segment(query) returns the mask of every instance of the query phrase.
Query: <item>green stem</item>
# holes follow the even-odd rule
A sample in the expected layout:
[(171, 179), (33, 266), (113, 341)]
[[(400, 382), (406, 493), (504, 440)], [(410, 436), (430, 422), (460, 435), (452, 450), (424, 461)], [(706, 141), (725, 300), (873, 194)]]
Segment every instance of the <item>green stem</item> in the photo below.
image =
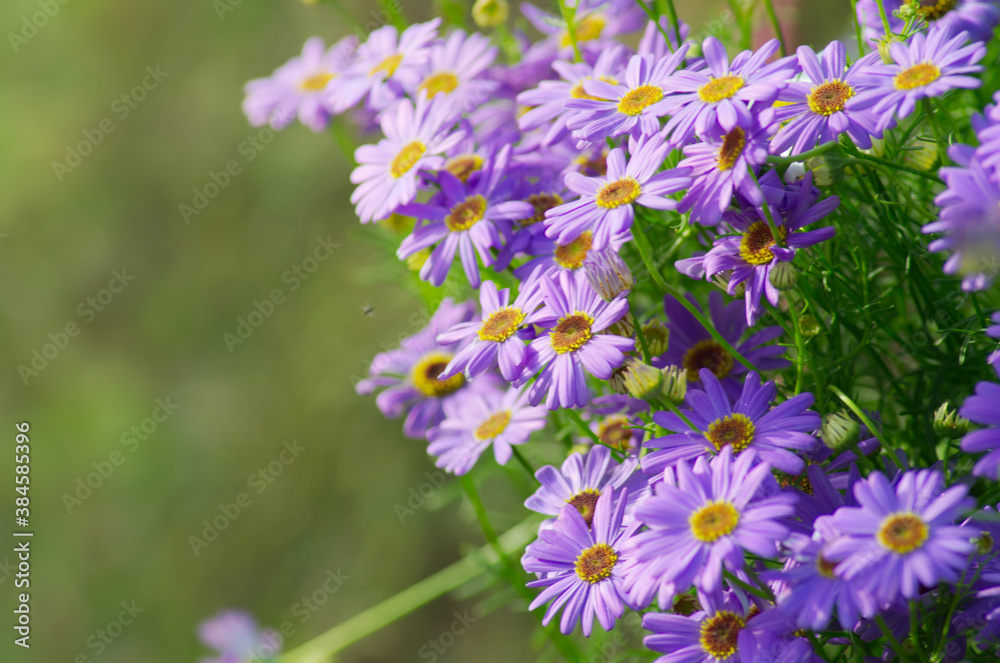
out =
[(787, 165), (805, 160), (824, 153), (839, 146), (838, 142), (835, 140), (823, 144), (805, 152), (788, 157), (772, 156), (767, 156), (767, 163), (778, 165)]
[(535, 471), (524, 457), (516, 446), (511, 447), (514, 456), (522, 467), (526, 470), (531, 478), (535, 483), (539, 483), (535, 475)]
[(774, 8), (772, 0), (764, 0), (765, 8), (773, 29), (780, 45), (780, 54), (783, 56), (787, 55), (787, 49), (786, 44), (777, 15)]
[(618, 448), (604, 443), (598, 435), (587, 425), (576, 411), (568, 408), (563, 410), (588, 437), (590, 437), (595, 444), (608, 448), (619, 462), (623, 460), (625, 456)]
[(866, 50), (860, 21), (858, 18), (856, 0), (850, 0), (852, 15), (854, 21), (856, 36), (858, 47), (859, 58), (865, 54)]
[(575, 6), (571, 8), (567, 5), (566, 0), (559, 0), (559, 5), (563, 18), (567, 25), (567, 31), (574, 53), (574, 62), (582, 62), (583, 59), (578, 44), (577, 39), (575, 18), (576, 10)]
[[(281, 656), (277, 663), (320, 663), (354, 643), (394, 622), (414, 610), (480, 576), (489, 570), (479, 560), (495, 563), (500, 560), (492, 546), (484, 546), (479, 551), (424, 579), (384, 601), (362, 612)], [(532, 516), (497, 538), (502, 550), (508, 552), (518, 550), (535, 538), (539, 520)]]
[(891, 33), (891, 28), (887, 14), (885, 9), (883, 0), (876, 0), (879, 11), (880, 16), (883, 26), (885, 36), (889, 36)]
[[(912, 661), (890, 630), (881, 614), (876, 614), (875, 619), (889, 643), (890, 648), (896, 653), (900, 660), (909, 663)], [(879, 0), (880, 5), (881, 7), (881, 0)]]
[(932, 128), (937, 145), (940, 163), (943, 167), (947, 162), (947, 138), (943, 133), (930, 101), (930, 99), (925, 97), (921, 100), (924, 112)]
[(640, 256), (656, 285), (664, 292), (671, 295), (695, 317), (713, 337), (719, 343), (738, 361), (750, 371), (758, 370), (719, 332), (715, 328), (705, 315), (694, 305), (684, 297), (680, 291), (667, 283), (652, 263), (648, 241), (637, 220), (632, 230)]
[(401, 10), (401, 5), (391, 0), (379, 0), (379, 5), (389, 16), (392, 23), (400, 32), (406, 29), (408, 26), (406, 19)]

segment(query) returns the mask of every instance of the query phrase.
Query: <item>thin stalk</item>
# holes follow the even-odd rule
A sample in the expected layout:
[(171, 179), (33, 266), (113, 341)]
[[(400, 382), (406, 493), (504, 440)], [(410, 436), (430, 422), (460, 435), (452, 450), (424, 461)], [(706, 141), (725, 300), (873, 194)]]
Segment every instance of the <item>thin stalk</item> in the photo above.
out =
[(567, 25), (567, 31), (574, 54), (574, 62), (582, 62), (583, 59), (577, 42), (576, 25), (575, 21), (576, 7), (569, 7), (566, 0), (559, 0), (559, 5), (563, 18)]
[(894, 448), (887, 444), (883, 435), (870, 419), (859, 406), (842, 391), (834, 385), (828, 385), (828, 389), (838, 396), (843, 403), (868, 427), (871, 432), (879, 441), (882, 448), (890, 452), (894, 452)]
[(803, 161), (810, 158), (824, 153), (839, 146), (838, 142), (835, 140), (820, 145), (808, 151), (788, 157), (772, 156), (767, 156), (767, 163), (778, 165), (787, 165)]
[(786, 44), (777, 15), (774, 8), (772, 0), (764, 0), (765, 9), (777, 39), (779, 40), (780, 48), (780, 54), (785, 57), (788, 54)]
[(540, 483), (535, 476), (535, 471), (530, 464), (524, 457), (516, 446), (511, 447), (514, 456), (521, 466), (526, 470), (528, 474), (535, 483)]
[[(278, 659), (278, 663), (319, 663), (431, 601), (486, 573), (489, 569), (478, 560), (483, 560), (491, 564), (499, 561), (494, 548), (488, 544), (470, 555), (424, 579), (384, 601), (352, 617), (322, 634), (286, 653)], [(535, 538), (538, 524), (537, 518), (530, 517), (498, 537), (499, 546), (506, 552), (518, 550)]]
[(891, 33), (891, 28), (887, 14), (885, 9), (883, 0), (876, 0), (879, 11), (880, 16), (883, 26), (885, 36), (889, 36)]
[(584, 422), (578, 413), (574, 410), (566, 408), (564, 411), (577, 425), (595, 444), (608, 448), (619, 462), (623, 460), (625, 456), (619, 449), (603, 442), (599, 436)]
[[(895, 637), (890, 630), (881, 614), (876, 614), (875, 619), (887, 640), (891, 649), (896, 653), (900, 660), (911, 663), (912, 659), (906, 653), (899, 642)], [(880, 5), (881, 7), (881, 0), (879, 0)]]

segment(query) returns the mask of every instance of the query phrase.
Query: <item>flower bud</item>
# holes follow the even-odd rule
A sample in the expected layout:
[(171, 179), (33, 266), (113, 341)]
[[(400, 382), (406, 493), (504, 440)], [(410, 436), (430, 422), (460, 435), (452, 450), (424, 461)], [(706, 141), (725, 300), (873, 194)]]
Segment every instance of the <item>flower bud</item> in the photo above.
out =
[(656, 357), (663, 354), (667, 351), (669, 343), (669, 330), (658, 319), (654, 319), (641, 326), (642, 335), (645, 339), (647, 347), (651, 356)]
[(628, 394), (637, 399), (646, 399), (653, 395), (658, 393), (662, 383), (662, 375), (661, 371), (633, 357), (628, 357), (626, 361), (622, 380)]
[(580, 443), (572, 446), (569, 450), (567, 455), (570, 456), (576, 453), (585, 454), (591, 449), (591, 445), (582, 443)]
[(963, 437), (968, 431), (970, 425), (970, 421), (958, 415), (957, 411), (950, 408), (950, 404), (946, 401), (935, 411), (933, 423), (933, 427), (935, 432), (938, 436), (956, 439)]
[(669, 402), (675, 405), (682, 404), (686, 396), (687, 384), (687, 372), (683, 367), (672, 365), (662, 369), (663, 382), (662, 391), (664, 398)]
[(768, 277), (771, 284), (780, 291), (785, 291), (791, 289), (797, 281), (798, 276), (796, 268), (789, 262), (779, 261), (771, 270)]
[(811, 315), (805, 314), (800, 319), (800, 330), (803, 336), (807, 338), (815, 337), (821, 332), (821, 328), (816, 318)]
[(609, 246), (600, 251), (589, 251), (584, 261), (584, 268), (587, 279), (593, 289), (607, 301), (613, 301), (620, 293), (630, 290), (634, 284), (634, 278), (628, 266), (613, 248)]
[(475, 22), (478, 26), (483, 28), (490, 27), (495, 27), (506, 22), (509, 14), (509, 6), (507, 0), (476, 0), (472, 9), (472, 15)]
[(882, 61), (886, 64), (893, 64), (894, 62), (890, 52), (890, 48), (893, 43), (905, 41), (904, 39), (894, 34), (889, 34), (878, 41), (877, 47)]
[(860, 424), (844, 410), (825, 415), (822, 426), (822, 438), (825, 445), (835, 451), (840, 451), (850, 447), (858, 442), (860, 433)]
[(635, 319), (631, 311), (627, 311), (623, 317), (609, 327), (604, 333), (612, 334), (630, 338), (634, 336), (635, 332)]
[(624, 378), (627, 368), (627, 362), (626, 364), (618, 368), (614, 371), (609, 379), (609, 386), (612, 392), (623, 395), (629, 394), (625, 386)]
[(711, 279), (712, 283), (728, 294), (730, 294), (735, 297), (743, 297), (746, 290), (745, 281), (738, 284), (732, 293), (729, 293), (729, 274), (716, 274)]

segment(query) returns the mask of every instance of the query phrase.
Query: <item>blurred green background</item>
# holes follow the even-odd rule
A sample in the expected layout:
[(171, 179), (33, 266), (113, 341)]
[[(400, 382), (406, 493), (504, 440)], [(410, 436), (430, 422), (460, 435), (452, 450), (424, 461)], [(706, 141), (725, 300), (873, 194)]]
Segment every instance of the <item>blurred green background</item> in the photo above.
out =
[[(196, 641), (196, 624), (224, 607), (245, 607), (269, 626), (294, 621), (293, 647), (458, 559), (461, 541), (483, 542), (477, 526), (446, 488), (401, 525), (396, 511), (433, 469), (421, 443), (402, 438), (398, 422), (382, 420), (372, 400), (355, 396), (353, 387), (373, 356), (419, 328), (419, 299), (399, 283), (408, 276), (357, 222), (350, 204), (349, 163), (330, 135), (316, 135), (297, 124), (259, 149), (240, 109), (244, 81), (267, 74), (299, 51), (305, 39), (317, 33), (330, 43), (348, 31), (331, 6), (227, 0), (172, 3), (133, 3), (120, 0), (15, 0), (0, 7), (4, 38), (0, 145), (3, 197), (0, 224), (0, 339), (6, 355), (0, 398), (6, 448), (0, 465), (4, 513), (12, 519), (14, 422), (30, 421), (32, 450), (32, 649), (13, 647), (13, 544), (0, 547), (4, 625), (0, 659), (116, 663), (195, 661), (209, 652)], [(453, 611), (471, 604), (444, 598), (351, 647), (344, 661), (417, 660), (420, 648), (451, 625)], [(475, 638), (459, 638), (444, 660), (511, 661), (531, 657), (534, 619), (499, 609), (475, 625)], [(243, 491), (253, 500), (209, 546), (194, 553), (189, 541)], [(179, 210), (233, 159), (243, 167), (201, 213), (186, 221)], [(228, 348), (224, 338), (276, 288), (286, 297), (244, 343)], [(335, 595), (303, 622), (294, 605), (321, 586), (329, 569), (349, 577)], [(295, 291), (284, 274), (313, 253), (318, 237), (339, 245)], [(525, 516), (500, 482), (486, 497), (500, 528)], [(52, 166), (101, 126), (114, 128), (69, 170)], [(145, 610), (108, 645), (98, 634), (119, 616), (122, 601)], [(802, 18), (817, 27), (825, 14), (846, 18), (848, 4), (829, 1)], [(692, 2), (680, 4), (683, 18), (696, 24), (722, 7)], [(416, 0), (404, 6), (410, 20), (429, 18), (435, 7)], [(289, 465), (278, 462), (284, 440), (305, 448)], [(282, 472), (271, 483), (247, 482), (269, 464)], [(153, 431), (158, 398), (177, 407)], [(364, 22), (376, 5), (356, 1), (346, 8)], [(33, 33), (24, 22), (47, 7), (51, 16)], [(108, 301), (115, 270), (133, 278)], [(59, 336), (71, 322), (79, 328), (77, 336)], [(802, 35), (820, 37), (823, 29), (805, 26)]]

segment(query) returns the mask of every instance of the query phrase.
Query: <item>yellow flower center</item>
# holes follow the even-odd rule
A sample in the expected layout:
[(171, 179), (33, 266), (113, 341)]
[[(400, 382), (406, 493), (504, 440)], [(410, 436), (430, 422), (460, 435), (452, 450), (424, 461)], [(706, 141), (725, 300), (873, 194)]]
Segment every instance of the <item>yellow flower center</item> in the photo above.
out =
[(316, 74), (304, 80), (300, 86), (303, 90), (310, 91), (320, 91), (325, 89), (330, 80), (334, 78), (336, 74), (325, 72)]
[(478, 194), (469, 197), (464, 201), (455, 205), (445, 220), (445, 224), (450, 231), (454, 232), (459, 232), (467, 230), (483, 219), (487, 206), (487, 201), (483, 196)]
[(573, 161), (581, 166), (581, 172), (590, 176), (606, 176), (607, 168), (606, 158), (608, 153), (604, 150), (599, 156), (581, 156)]
[(595, 514), (596, 504), (601, 494), (600, 492), (593, 489), (585, 489), (566, 502), (573, 505), (583, 518), (588, 527), (590, 527)]
[(745, 85), (745, 81), (739, 76), (730, 74), (719, 78), (712, 78), (706, 83), (699, 87), (697, 91), (699, 98), (706, 103), (714, 103), (732, 97)]
[(897, 90), (909, 90), (926, 86), (938, 79), (941, 74), (940, 70), (934, 63), (926, 62), (914, 65), (902, 71), (894, 77), (893, 83)]
[(456, 75), (450, 72), (438, 72), (427, 77), (420, 85), (418, 89), (426, 91), (428, 100), (440, 93), (448, 94), (458, 87), (459, 81)]
[(432, 351), (420, 359), (412, 368), (410, 377), (414, 386), (427, 397), (443, 397), (456, 391), (465, 384), (465, 379), (462, 374), (457, 374), (446, 380), (439, 380), (438, 377), (452, 359), (452, 355), (437, 351)]
[(402, 54), (396, 54), (388, 57), (370, 71), (369, 76), (374, 76), (380, 72), (384, 72), (386, 78), (391, 77), (397, 69), (403, 58)]
[[(593, 40), (599, 38), (607, 22), (606, 17), (600, 13), (595, 13), (587, 16), (576, 22), (575, 26), (576, 38), (577, 43)], [(572, 43), (568, 29), (562, 33), (561, 43), (562, 47), (571, 46)]]
[(848, 100), (856, 94), (851, 86), (840, 80), (832, 80), (812, 88), (807, 99), (809, 107), (814, 113), (825, 116), (831, 115), (842, 110)]
[[(776, 244), (769, 226), (764, 221), (757, 221), (750, 226), (744, 234), (740, 244), (740, 254), (742, 259), (753, 265), (767, 265), (774, 259), (772, 249)], [(784, 226), (778, 226), (778, 233), (781, 240), (785, 240), (787, 232)]]
[[(586, 80), (592, 80), (592, 78), (588, 76), (587, 77), (581, 78), (571, 89), (570, 93), (571, 97), (579, 99), (586, 99), (598, 101), (606, 101), (606, 99), (589, 94), (584, 89), (583, 85)], [(617, 85), (618, 81), (614, 77), (602, 75), (598, 79), (613, 85)]]
[(739, 514), (735, 507), (729, 502), (722, 501), (718, 502), (710, 502), (696, 511), (690, 516), (689, 521), (694, 537), (701, 542), (713, 543), (723, 536), (731, 534), (736, 528), (739, 522)]
[(632, 430), (629, 429), (630, 423), (627, 417), (623, 414), (615, 414), (607, 417), (599, 424), (597, 434), (604, 444), (625, 452), (629, 451), (630, 445), (632, 438)]
[(938, 20), (954, 8), (956, 4), (956, 0), (916, 0), (911, 4), (915, 5), (916, 12), (929, 22)]
[(494, 312), (483, 322), (478, 332), (479, 339), (485, 341), (503, 342), (512, 337), (525, 319), (525, 315), (520, 309), (508, 306)]
[(661, 87), (653, 85), (644, 85), (631, 90), (622, 97), (617, 106), (620, 113), (631, 116), (637, 116), (647, 107), (662, 100), (664, 94)]
[(564, 268), (570, 270), (576, 270), (582, 267), (592, 245), (592, 231), (585, 231), (575, 239), (564, 245), (558, 245), (555, 250), (554, 255), (555, 262)]
[(523, 227), (529, 226), (544, 221), (546, 212), (551, 209), (564, 203), (561, 196), (555, 193), (539, 193), (529, 195), (526, 202), (532, 205), (534, 212), (532, 216), (525, 219), (520, 220), (519, 224)]
[(390, 173), (392, 177), (398, 179), (413, 168), (426, 151), (426, 147), (421, 141), (413, 141), (402, 148), (393, 160), (390, 167)]
[(563, 354), (577, 350), (584, 346), (592, 337), (591, 327), (595, 320), (586, 312), (574, 311), (573, 313), (562, 318), (550, 332), (550, 341), (552, 349), (559, 354)]
[(618, 559), (616, 552), (608, 544), (599, 543), (581, 552), (576, 561), (576, 572), (579, 577), (590, 584), (594, 584), (611, 576), (614, 567)]
[(599, 207), (607, 209), (613, 209), (633, 202), (641, 195), (642, 191), (640, 184), (632, 177), (626, 176), (621, 179), (611, 182), (606, 183), (598, 190), (595, 202)]
[(721, 451), (726, 445), (731, 446), (735, 456), (749, 446), (754, 439), (755, 427), (752, 421), (744, 415), (739, 413), (735, 413), (717, 420), (710, 424), (706, 433), (706, 437), (713, 445), (717, 451)]
[(703, 621), (701, 628), (700, 643), (704, 651), (719, 661), (727, 659), (738, 652), (738, 637), (740, 632), (746, 625), (744, 620), (734, 613), (727, 611), (721, 611)]
[(722, 146), (720, 147), (717, 159), (717, 166), (719, 170), (724, 171), (732, 169), (742, 153), (746, 143), (744, 130), (737, 126), (725, 135)]
[(835, 570), (838, 564), (837, 562), (833, 562), (824, 557), (822, 554), (818, 554), (816, 558), (816, 565), (819, 572), (823, 577), (830, 579), (835, 578)]
[(465, 183), (472, 174), (482, 168), (484, 161), (482, 157), (475, 154), (463, 154), (449, 160), (445, 165), (445, 169), (461, 181)]
[(478, 427), (474, 432), (474, 437), (481, 441), (493, 439), (503, 433), (510, 421), (511, 417), (511, 413), (508, 409), (493, 414)]
[(886, 517), (881, 523), (877, 536), (879, 542), (883, 547), (899, 554), (906, 554), (921, 547), (929, 537), (929, 528), (920, 516), (911, 512), (900, 512)]
[(707, 368), (719, 379), (725, 377), (732, 369), (734, 365), (734, 358), (724, 347), (715, 340), (710, 339), (699, 342), (690, 348), (685, 354), (682, 361), (682, 365), (686, 369), (688, 382), (695, 382), (700, 379), (699, 372), (701, 368)]

